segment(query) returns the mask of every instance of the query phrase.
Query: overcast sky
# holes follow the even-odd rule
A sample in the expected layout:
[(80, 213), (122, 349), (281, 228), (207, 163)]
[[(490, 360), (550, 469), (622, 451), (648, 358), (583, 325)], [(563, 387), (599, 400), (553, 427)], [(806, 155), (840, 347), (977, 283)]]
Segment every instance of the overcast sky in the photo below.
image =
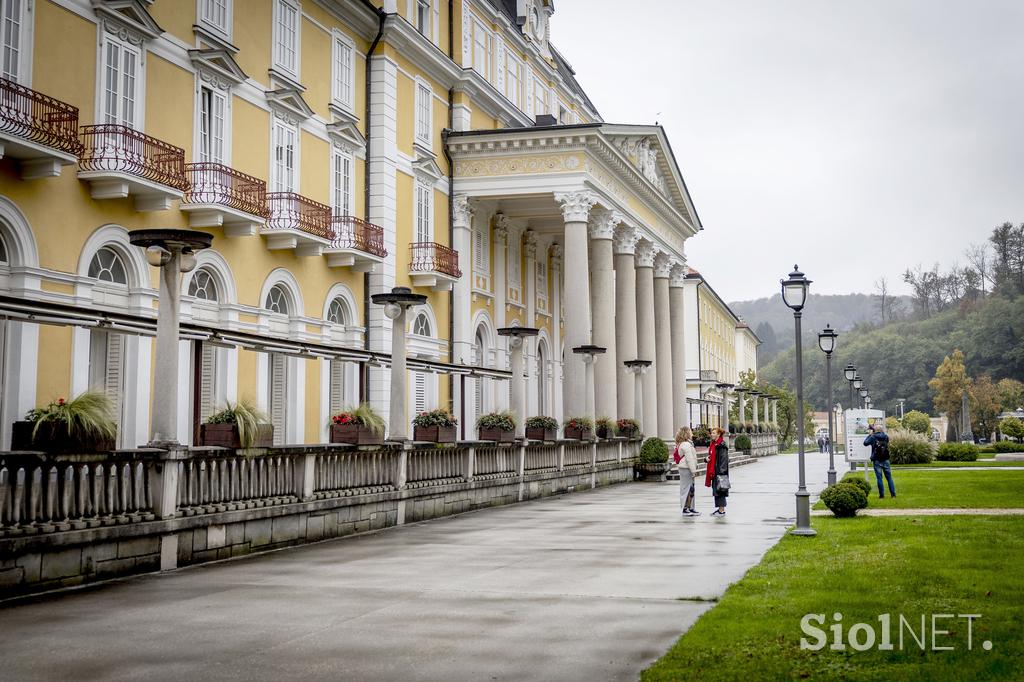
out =
[(773, 294), (795, 261), (813, 282), (812, 293), (872, 292), (874, 280), (885, 274), (900, 293), (909, 293), (899, 276), (908, 265), (965, 262), (961, 252), (972, 242), (980, 242), (1002, 221), (1024, 222), (1024, 0), (669, 0), (625, 3), (620, 0), (558, 0), (552, 22), (552, 40), (577, 71), (577, 76), (606, 122), (663, 124), (705, 229), (686, 244), (690, 264), (701, 271), (728, 302)]

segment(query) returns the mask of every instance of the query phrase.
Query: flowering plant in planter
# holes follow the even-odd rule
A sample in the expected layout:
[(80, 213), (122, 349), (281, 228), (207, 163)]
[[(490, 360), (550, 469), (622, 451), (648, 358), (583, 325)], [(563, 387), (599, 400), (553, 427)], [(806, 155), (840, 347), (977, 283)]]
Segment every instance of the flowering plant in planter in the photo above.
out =
[(235, 403), (226, 403), (225, 408), (211, 415), (200, 429), (200, 441), (202, 445), (242, 448), (265, 447), (273, 444), (273, 427), (269, 422), (269, 418), (251, 403), (245, 400), (240, 400)]
[(441, 408), (423, 412), (416, 415), (413, 420), (414, 432), (414, 439), (420, 441), (428, 441), (440, 443), (454, 443), (456, 439), (456, 433), (457, 419), (446, 409)]
[(502, 411), (481, 415), (476, 422), (480, 439), (501, 442), (513, 442), (516, 424), (513, 414), (508, 411)]
[(557, 420), (551, 417), (545, 416), (531, 416), (524, 421), (526, 438), (530, 440), (536, 440), (551, 441), (557, 439), (558, 424)]
[(16, 422), (12, 437), (12, 449), (17, 450), (39, 448), (51, 451), (98, 451), (114, 449), (117, 427), (113, 415), (113, 408), (109, 399), (104, 393), (97, 391), (87, 391), (70, 400), (60, 398), (44, 406), (29, 410), (23, 422)]
[(701, 424), (693, 428), (693, 444), (696, 446), (709, 446), (711, 442), (711, 430), (707, 425)]
[(458, 422), (457, 418), (444, 408), (439, 408), (434, 410), (421, 412), (414, 417), (413, 421), (413, 425), (417, 427), (456, 427)]
[(593, 422), (587, 417), (571, 417), (564, 422), (564, 434), (566, 439), (589, 440), (593, 435)]
[(629, 418), (621, 418), (616, 423), (616, 428), (618, 435), (633, 439), (640, 435), (640, 425), (636, 420)]
[(595, 421), (596, 433), (597, 437), (604, 439), (611, 438), (615, 433), (615, 424), (609, 417), (598, 417)]
[(331, 443), (347, 443), (360, 445), (377, 444), (382, 443), (385, 430), (385, 421), (380, 415), (376, 413), (368, 403), (361, 403), (356, 408), (340, 412), (332, 416), (331, 420), (330, 439)]

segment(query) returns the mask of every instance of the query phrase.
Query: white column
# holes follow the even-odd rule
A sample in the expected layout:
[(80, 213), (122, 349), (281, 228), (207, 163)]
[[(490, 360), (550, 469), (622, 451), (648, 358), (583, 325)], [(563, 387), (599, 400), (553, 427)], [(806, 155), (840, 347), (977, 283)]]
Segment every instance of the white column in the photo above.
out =
[(770, 424), (769, 413), (769, 399), (766, 398), (764, 405), (764, 418), (763, 420), (765, 424)]
[(554, 198), (561, 205), (564, 221), (565, 245), (565, 278), (570, 284), (565, 293), (565, 365), (564, 408), (566, 417), (581, 416), (586, 409), (584, 364), (579, 356), (571, 352), (572, 348), (590, 343), (591, 331), (587, 221), (590, 209), (597, 200), (592, 192), (581, 190), (567, 193), (555, 193)]
[[(530, 327), (537, 327), (536, 320), (536, 265), (538, 244), (536, 232), (528, 228), (524, 235), (523, 246), (525, 257), (525, 270), (523, 274), (523, 287), (526, 311), (525, 326)], [(526, 383), (524, 397), (524, 410), (532, 410), (530, 406), (536, 403), (538, 377), (536, 371), (536, 354), (537, 342), (536, 337), (528, 337), (523, 340), (523, 361), (527, 369), (526, 374)], [(524, 411), (524, 419), (528, 413)]]
[(604, 210), (592, 212), (589, 225), (590, 243), (591, 297), (593, 328), (592, 341), (594, 345), (606, 348), (607, 353), (594, 357), (595, 408), (596, 416), (607, 417), (614, 420), (618, 417), (617, 408), (617, 384), (615, 319), (614, 272), (612, 241), (615, 224), (621, 220), (611, 212)]
[[(452, 315), (453, 321), (453, 333), (451, 361), (455, 364), (473, 364), (473, 333), (471, 329), (471, 288), (472, 278), (471, 267), (466, 267), (467, 272), (454, 282)], [(472, 231), (473, 209), (467, 196), (459, 194), (452, 197), (453, 219), (453, 247), (461, 254), (472, 254)], [(453, 412), (457, 415), (462, 414), (462, 404), (465, 399), (462, 388), (467, 382), (457, 380), (452, 383)]]
[(672, 440), (675, 430), (674, 423), (673, 394), (672, 343), (670, 319), (671, 315), (669, 299), (669, 276), (672, 263), (668, 255), (660, 252), (655, 259), (653, 277), (655, 315), (656, 369), (658, 435), (665, 440)]
[(158, 303), (157, 330), (155, 356), (155, 383), (160, 389), (154, 392), (152, 402), (152, 443), (177, 443), (177, 385), (179, 381), (179, 312), (182, 274), (180, 269), (181, 259), (181, 249), (171, 247), (169, 260), (160, 268), (160, 293)]
[(685, 281), (686, 269), (685, 262), (675, 261), (670, 272), (669, 282), (669, 296), (671, 337), (673, 422), (675, 428), (690, 425), (687, 398), (685, 330)]
[(553, 244), (550, 248), (550, 255), (551, 289), (550, 294), (552, 317), (552, 347), (551, 351), (552, 371), (552, 395), (551, 414), (546, 416), (551, 416), (555, 418), (561, 423), (563, 416), (563, 405), (562, 364), (561, 350), (562, 346), (561, 311), (562, 280), (561, 276), (563, 250), (560, 244)]
[(752, 398), (752, 404), (753, 424), (756, 425), (759, 423), (758, 410), (758, 396), (754, 395)]
[[(507, 282), (507, 240), (508, 236), (507, 218), (501, 213), (495, 215), (495, 225), (492, 233), (493, 243), (493, 275), (492, 286), (494, 294), (494, 324), (497, 329), (505, 326)], [(509, 388), (505, 381), (493, 381), (493, 404), (495, 411), (503, 409), (507, 406)], [(507, 345), (507, 337), (498, 337), (494, 361), (494, 366), (504, 369), (505, 365), (505, 349)]]
[(723, 407), (722, 427), (728, 434), (729, 428), (729, 412), (731, 405), (730, 389), (724, 388), (722, 389)]
[(640, 381), (623, 363), (630, 360), (638, 359), (637, 344), (637, 320), (636, 275), (634, 258), (636, 242), (636, 231), (632, 226), (620, 225), (616, 231), (614, 241), (615, 289), (615, 362), (618, 375), (617, 392), (617, 417), (631, 417), (636, 418), (634, 398), (631, 391), (632, 384)]
[(738, 393), (738, 401), (739, 410), (738, 408), (739, 426), (742, 426), (746, 423), (745, 406), (746, 404), (745, 393), (740, 392), (742, 393)]
[(777, 409), (778, 401), (774, 399), (772, 401), (772, 424), (777, 427), (778, 425), (778, 411)]
[(389, 428), (388, 439), (393, 440), (408, 440), (408, 428), (406, 410), (406, 336), (405, 332), (407, 311), (406, 306), (396, 306), (400, 312), (392, 321), (392, 334), (389, 415)]
[(643, 433), (647, 436), (659, 435), (658, 422), (657, 378), (658, 370), (656, 356), (656, 330), (653, 271), (654, 263), (654, 251), (652, 243), (641, 239), (636, 248), (635, 266), (636, 270), (636, 298), (638, 353), (639, 359), (654, 361), (653, 368), (643, 375)]
[(511, 412), (513, 413), (516, 425), (515, 432), (516, 437), (523, 437), (525, 433), (524, 421), (526, 417), (523, 370), (523, 356), (525, 344), (523, 338), (509, 338), (509, 344), (510, 348), (512, 377), (511, 382)]

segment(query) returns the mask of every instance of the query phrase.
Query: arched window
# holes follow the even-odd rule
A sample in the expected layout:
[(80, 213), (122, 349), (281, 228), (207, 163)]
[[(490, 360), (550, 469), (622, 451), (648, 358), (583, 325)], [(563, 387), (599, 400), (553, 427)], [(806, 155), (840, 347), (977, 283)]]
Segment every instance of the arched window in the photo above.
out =
[(216, 279), (209, 269), (205, 268), (198, 268), (192, 278), (189, 285), (188, 294), (198, 299), (215, 302), (220, 300)]
[[(484, 327), (479, 327), (476, 333), (473, 350), (473, 364), (477, 366), (485, 366), (485, 344)], [(486, 408), (484, 379), (480, 378), (475, 378), (474, 397), (475, 413), (478, 417), (483, 414)]]
[(412, 333), (415, 335), (430, 337), (431, 333), (430, 323), (426, 314), (420, 313), (415, 319), (412, 328)]
[(289, 298), (287, 293), (282, 285), (278, 284), (272, 287), (268, 292), (264, 307), (272, 312), (287, 315), (289, 314)]
[(89, 276), (100, 281), (128, 286), (127, 270), (121, 256), (115, 251), (108, 247), (101, 247), (93, 257), (88, 270)]
[(328, 310), (328, 314), (327, 318), (329, 322), (338, 325), (346, 325), (350, 324), (351, 316), (349, 305), (345, 299), (339, 296), (332, 300)]
[(2, 234), (0, 234), (0, 264), (9, 264), (9, 259), (8, 250), (5, 242), (3, 238)]
[(538, 414), (545, 415), (549, 414), (548, 409), (548, 386), (546, 366), (547, 364), (547, 353), (545, 344), (542, 341), (538, 346), (537, 352), (538, 402)]

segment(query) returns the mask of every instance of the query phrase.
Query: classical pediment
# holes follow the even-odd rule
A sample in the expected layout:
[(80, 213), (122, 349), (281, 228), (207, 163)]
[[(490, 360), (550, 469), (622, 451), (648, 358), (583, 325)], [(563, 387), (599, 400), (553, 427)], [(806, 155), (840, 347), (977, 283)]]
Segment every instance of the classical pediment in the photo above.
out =
[(230, 85), (238, 85), (247, 80), (247, 76), (226, 49), (207, 48), (188, 51), (189, 56), (202, 78), (216, 87), (226, 88)]
[(151, 4), (151, 0), (92, 0), (92, 6), (97, 15), (101, 18), (106, 30), (117, 35), (121, 38), (133, 43), (138, 44), (147, 39), (153, 39), (161, 35), (164, 31), (147, 11), (146, 7)]
[(282, 114), (296, 122), (310, 118), (314, 112), (304, 100), (300, 91), (294, 88), (285, 87), (265, 92), (268, 102), (277, 113)]
[(418, 179), (433, 184), (444, 178), (445, 176), (432, 155), (426, 156), (419, 156), (412, 162), (412, 166), (414, 173)]
[(358, 129), (354, 122), (347, 120), (339, 120), (327, 125), (327, 131), (334, 143), (349, 152), (363, 151), (365, 147), (365, 138)]

